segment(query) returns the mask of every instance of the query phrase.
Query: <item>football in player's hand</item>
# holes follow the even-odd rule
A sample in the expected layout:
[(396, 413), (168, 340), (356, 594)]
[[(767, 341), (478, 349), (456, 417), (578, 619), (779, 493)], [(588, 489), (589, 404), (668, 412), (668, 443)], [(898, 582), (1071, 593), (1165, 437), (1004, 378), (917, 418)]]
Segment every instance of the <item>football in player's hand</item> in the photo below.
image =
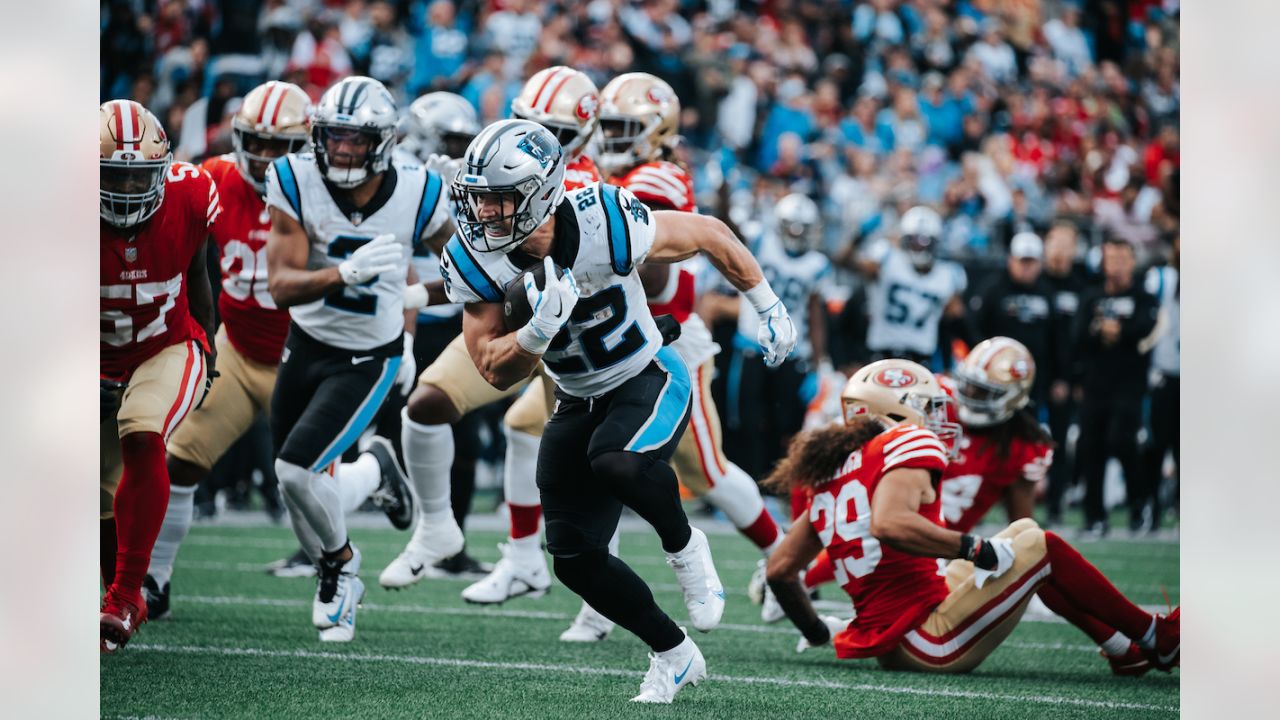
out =
[[(546, 277), (543, 263), (539, 262), (531, 268), (515, 278), (507, 287), (503, 308), (505, 325), (508, 332), (514, 332), (528, 323), (532, 316), (532, 311), (524, 285), (525, 275), (531, 275), (537, 288), (541, 290), (546, 288)], [(554, 265), (557, 277), (563, 277), (565, 270), (558, 265)]]

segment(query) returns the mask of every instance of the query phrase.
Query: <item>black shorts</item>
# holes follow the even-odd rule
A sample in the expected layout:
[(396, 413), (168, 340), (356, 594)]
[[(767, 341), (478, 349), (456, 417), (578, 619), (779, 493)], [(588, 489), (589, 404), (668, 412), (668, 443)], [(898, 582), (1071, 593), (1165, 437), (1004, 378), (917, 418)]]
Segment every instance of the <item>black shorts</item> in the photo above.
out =
[(616, 528), (623, 505), (603, 482), (595, 480), (590, 460), (606, 452), (623, 451), (642, 453), (665, 463), (673, 455), (689, 420), (691, 388), (690, 376), (678, 353), (666, 346), (644, 370), (609, 393), (593, 399), (580, 399), (556, 390), (556, 408), (544, 430), (537, 463), (537, 480), (545, 516), (548, 550), (552, 555), (571, 556), (606, 547)]
[(310, 337), (296, 325), (291, 325), (271, 402), (271, 428), (277, 458), (319, 473), (340, 458), (343, 452), (353, 445), (375, 416), (395, 381), (402, 360), (403, 340), (399, 337), (384, 346), (365, 351), (353, 351), (329, 346)]

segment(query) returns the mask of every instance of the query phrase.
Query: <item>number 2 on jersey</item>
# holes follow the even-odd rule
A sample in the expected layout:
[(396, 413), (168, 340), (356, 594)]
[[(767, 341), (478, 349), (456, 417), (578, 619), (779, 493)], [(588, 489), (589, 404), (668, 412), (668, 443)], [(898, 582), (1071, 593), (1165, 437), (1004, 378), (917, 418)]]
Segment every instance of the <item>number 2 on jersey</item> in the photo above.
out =
[(864, 485), (851, 480), (841, 487), (838, 495), (826, 492), (815, 495), (810, 508), (810, 520), (814, 525), (824, 546), (829, 548), (836, 538), (845, 543), (860, 545), (861, 557), (847, 557), (833, 561), (837, 583), (844, 586), (849, 580), (849, 574), (859, 579), (873, 572), (881, 557), (880, 543), (870, 532), (871, 514), (868, 494)]
[[(365, 315), (376, 315), (378, 299), (376, 295), (366, 289), (378, 282), (378, 275), (368, 281), (357, 286), (349, 286), (325, 297), (324, 301), (327, 306), (340, 310)], [(337, 236), (329, 245), (327, 255), (332, 258), (344, 259), (349, 256), (357, 249), (372, 240), (372, 238), (347, 236)]]

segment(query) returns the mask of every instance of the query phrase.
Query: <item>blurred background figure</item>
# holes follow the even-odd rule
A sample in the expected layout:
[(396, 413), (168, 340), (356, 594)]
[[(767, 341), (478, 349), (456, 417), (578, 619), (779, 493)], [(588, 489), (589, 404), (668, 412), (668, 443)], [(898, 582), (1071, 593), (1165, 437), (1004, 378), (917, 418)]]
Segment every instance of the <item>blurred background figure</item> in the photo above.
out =
[(1159, 528), (1167, 494), (1163, 492), (1166, 454), (1172, 454), (1173, 468), (1167, 503), (1177, 514), (1180, 478), (1180, 330), (1179, 235), (1172, 239), (1172, 254), (1168, 264), (1150, 268), (1145, 277), (1145, 290), (1155, 298), (1159, 306), (1157, 329), (1153, 335), (1151, 382), (1148, 437), (1143, 456), (1143, 468), (1145, 472), (1145, 490), (1150, 499), (1151, 507), (1150, 527)]

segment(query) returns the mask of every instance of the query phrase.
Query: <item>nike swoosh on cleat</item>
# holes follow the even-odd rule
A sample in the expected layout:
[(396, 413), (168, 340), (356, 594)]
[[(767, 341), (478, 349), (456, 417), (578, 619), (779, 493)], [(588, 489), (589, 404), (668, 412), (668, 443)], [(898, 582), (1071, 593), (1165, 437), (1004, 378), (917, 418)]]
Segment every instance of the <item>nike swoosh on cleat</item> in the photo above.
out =
[(690, 658), (684, 669), (681, 673), (674, 675), (674, 680), (676, 685), (679, 685), (686, 676), (691, 666), (693, 657)]
[(344, 612), (343, 602), (334, 614), (326, 616), (329, 622), (337, 624)]
[(724, 601), (726, 596), (724, 591), (722, 590), (717, 590), (719, 591), (714, 591), (714, 594), (720, 599)]
[(420, 574), (424, 570), (425, 566), (421, 564), (415, 567), (411, 566), (410, 570), (412, 575), (416, 576)]

